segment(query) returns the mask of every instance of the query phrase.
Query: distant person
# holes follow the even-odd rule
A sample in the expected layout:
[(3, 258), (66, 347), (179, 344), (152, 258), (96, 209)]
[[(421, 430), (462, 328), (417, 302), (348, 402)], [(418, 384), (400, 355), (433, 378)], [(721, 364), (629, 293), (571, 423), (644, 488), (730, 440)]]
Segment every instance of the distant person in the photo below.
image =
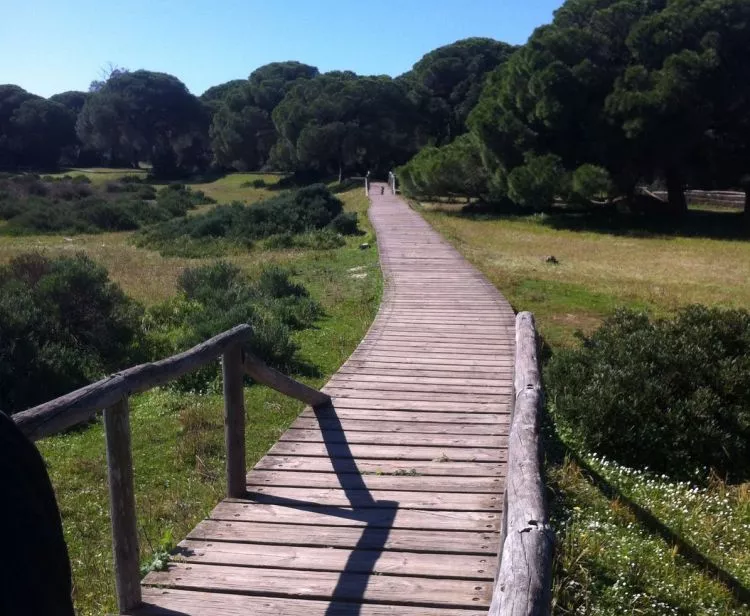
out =
[(3, 502), (0, 508), (0, 525), (4, 536), (0, 561), (0, 615), (5, 616), (74, 616), (71, 594), (72, 586), (71, 570), (60, 517), (53, 489), (43, 460), (37, 449), (22, 433), (11, 418), (0, 411), (0, 493)]
[(383, 186), (381, 186), (381, 193), (379, 194), (384, 195), (385, 187)]

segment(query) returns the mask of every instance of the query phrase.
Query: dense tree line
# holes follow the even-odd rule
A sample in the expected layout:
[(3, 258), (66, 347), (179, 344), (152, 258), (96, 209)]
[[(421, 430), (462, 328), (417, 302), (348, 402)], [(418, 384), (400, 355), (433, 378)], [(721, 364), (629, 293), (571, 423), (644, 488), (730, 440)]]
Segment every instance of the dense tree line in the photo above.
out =
[(383, 174), (406, 161), (427, 145), (447, 144), (466, 130), (466, 117), (478, 99), (486, 74), (511, 55), (512, 47), (494, 40), (474, 38), (448, 45), (425, 55), (410, 71), (395, 79), (387, 76), (360, 76), (346, 70), (321, 74), (316, 67), (293, 61), (272, 63), (254, 70), (247, 79), (237, 79), (214, 86), (197, 98), (175, 77), (162, 73), (111, 68), (105, 78), (92, 82), (89, 92), (66, 92), (44, 99), (13, 85), (0, 86), (0, 169), (39, 168), (81, 164), (136, 167), (147, 162), (157, 176), (175, 176), (204, 171), (209, 168), (244, 170), (272, 169), (315, 175), (374, 172)]
[[(750, 59), (750, 5), (744, 0), (569, 0), (556, 12), (552, 24), (538, 28), (527, 42), (491, 73), (467, 122), (474, 138), (472, 156), (481, 158), (485, 172), (480, 192), (491, 201), (507, 198), (520, 205), (543, 209), (557, 196), (570, 200), (608, 200), (625, 197), (633, 205), (643, 201), (636, 188), (658, 181), (669, 191), (666, 210), (681, 215), (687, 208), (683, 187), (743, 187), (750, 192), (750, 84), (744, 75)], [(421, 154), (400, 171), (406, 189), (418, 193), (439, 195), (442, 184), (452, 187), (450, 191), (475, 197), (477, 191), (475, 178), (469, 176), (462, 187), (461, 169), (454, 164), (458, 144), (450, 144), (439, 150)]]

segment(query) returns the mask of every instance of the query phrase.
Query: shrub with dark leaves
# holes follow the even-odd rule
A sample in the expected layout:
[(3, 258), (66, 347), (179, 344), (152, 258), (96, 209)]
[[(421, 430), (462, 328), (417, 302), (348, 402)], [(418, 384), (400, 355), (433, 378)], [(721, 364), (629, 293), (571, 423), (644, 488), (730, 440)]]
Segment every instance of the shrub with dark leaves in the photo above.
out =
[(618, 312), (590, 336), (583, 337), (580, 348), (556, 352), (548, 366), (546, 380), (552, 410), (559, 424), (582, 446), (626, 465), (645, 467), (677, 477), (687, 477), (706, 466), (729, 480), (740, 481), (750, 479), (750, 313), (743, 310), (725, 310), (691, 305), (671, 320), (651, 320), (644, 314), (627, 311)]
[(107, 271), (82, 254), (52, 259), (37, 253), (19, 255), (0, 269), (0, 411), (13, 413), (63, 394), (97, 379), (106, 374), (143, 360), (146, 355), (146, 346), (141, 331), (142, 308), (123, 293), (119, 286), (109, 280)]
[[(304, 287), (291, 281), (288, 273), (275, 266), (265, 268), (255, 280), (247, 277), (234, 265), (221, 261), (213, 264), (185, 270), (178, 280), (179, 296), (149, 310), (147, 328), (150, 334), (161, 341), (161, 353), (168, 354), (184, 350), (241, 323), (249, 323), (253, 328), (253, 336), (246, 347), (270, 365), (284, 371), (293, 371), (296, 365), (295, 356), (297, 348), (291, 337), (292, 331), (309, 327), (321, 314), (319, 305), (311, 299)], [(219, 377), (219, 365), (211, 365), (180, 380), (180, 385), (186, 389), (205, 390)]]

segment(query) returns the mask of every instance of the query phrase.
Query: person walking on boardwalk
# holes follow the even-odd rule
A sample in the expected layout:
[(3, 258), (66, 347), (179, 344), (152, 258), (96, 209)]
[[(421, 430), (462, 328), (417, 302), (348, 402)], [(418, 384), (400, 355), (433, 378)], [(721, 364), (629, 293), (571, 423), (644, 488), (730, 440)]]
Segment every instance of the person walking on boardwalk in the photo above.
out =
[(383, 186), (381, 186), (381, 193), (379, 194), (384, 195), (384, 193), (385, 187)]

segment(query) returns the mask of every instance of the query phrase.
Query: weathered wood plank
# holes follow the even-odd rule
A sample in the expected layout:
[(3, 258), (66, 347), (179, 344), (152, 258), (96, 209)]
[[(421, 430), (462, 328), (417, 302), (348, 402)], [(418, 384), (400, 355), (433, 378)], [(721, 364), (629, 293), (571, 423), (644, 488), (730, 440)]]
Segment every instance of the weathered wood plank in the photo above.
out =
[[(316, 416), (322, 420), (329, 418), (355, 420), (359, 419), (374, 421), (397, 422), (405, 422), (419, 424), (423, 422), (453, 424), (471, 424), (495, 426), (509, 426), (510, 415), (502, 409), (496, 412), (472, 412), (471, 409), (476, 408), (470, 405), (464, 405), (463, 410), (466, 412), (453, 412), (441, 410), (405, 410), (390, 408), (376, 408), (363, 404), (364, 405), (344, 407), (337, 404), (335, 414), (320, 414)], [(299, 417), (316, 417), (315, 412), (305, 408)]]
[(293, 429), (326, 430), (342, 429), (346, 431), (399, 433), (468, 435), (502, 435), (507, 437), (509, 430), (509, 421), (499, 421), (487, 424), (478, 424), (449, 422), (409, 421), (388, 421), (386, 417), (379, 421), (375, 421), (364, 419), (350, 419), (300, 416), (292, 425)]
[(453, 447), (449, 448), (418, 446), (398, 446), (353, 444), (349, 446), (338, 444), (325, 445), (321, 443), (301, 443), (280, 441), (271, 448), (268, 455), (281, 455), (312, 456), (353, 459), (427, 460), (443, 461), (496, 462), (506, 461), (506, 449), (470, 448)]
[(332, 601), (293, 599), (275, 597), (271, 600), (268, 597), (181, 590), (168, 588), (146, 587), (144, 591), (145, 605), (137, 611), (129, 612), (132, 616), (231, 616), (344, 616), (353, 614), (354, 609), (358, 616), (475, 616), (479, 612), (466, 608), (455, 608), (419, 607), (371, 603), (357, 606), (353, 608), (351, 603)]
[(262, 486), (309, 488), (325, 488), (340, 489), (365, 488), (371, 491), (380, 491), (384, 490), (395, 491), (478, 493), (496, 494), (505, 481), (500, 476), (492, 477), (474, 477), (428, 476), (420, 475), (415, 471), (404, 469), (404, 474), (370, 474), (323, 472), (314, 473), (307, 471), (274, 471), (252, 470), (247, 477), (247, 486), (250, 491)]
[[(458, 477), (487, 476), (495, 476), (502, 475), (505, 464), (503, 459), (493, 462), (447, 461), (441, 457), (430, 461), (408, 460), (363, 459), (343, 458), (349, 464), (354, 463), (359, 473), (384, 474), (392, 474), (396, 473), (400, 475), (413, 472), (428, 476), (454, 476)], [(336, 472), (340, 464), (339, 460), (325, 455), (318, 456), (268, 455), (260, 460), (254, 468), (262, 470), (304, 470), (311, 473), (320, 472)]]
[(383, 433), (363, 432), (351, 430), (345, 432), (339, 429), (321, 430), (308, 430), (291, 427), (280, 437), (280, 441), (327, 443), (341, 443), (375, 445), (379, 444), (390, 445), (412, 445), (436, 447), (465, 447), (470, 442), (471, 446), (487, 448), (499, 448), (507, 446), (507, 437), (495, 435), (474, 435), (470, 440), (464, 435), (446, 435), (430, 433)]
[(553, 540), (544, 494), (544, 486), (541, 473), (540, 417), (542, 404), (541, 376), (537, 353), (537, 343), (533, 316), (526, 311), (517, 316), (517, 334), (515, 388), (517, 392), (510, 437), (504, 533), (499, 571), (490, 611), (490, 616), (544, 616), (549, 613), (551, 596)]
[[(248, 498), (258, 503), (279, 504), (291, 501), (312, 504), (361, 508), (381, 507), (383, 502), (390, 502), (400, 508), (413, 509), (457, 511), (493, 511), (500, 510), (503, 498), (491, 493), (418, 492), (402, 491), (391, 489), (358, 489), (351, 487), (351, 482), (346, 482), (347, 489), (335, 488), (256, 486), (248, 486)], [(396, 475), (387, 478), (392, 480), (404, 478)]]
[(322, 571), (383, 574), (392, 575), (442, 577), (448, 572), (453, 579), (493, 580), (488, 556), (382, 551), (374, 563), (370, 552), (345, 549), (258, 544), (195, 541), (187, 540), (180, 543), (175, 561), (189, 563), (275, 568), (305, 571)]
[(323, 547), (330, 547), (418, 552), (453, 553), (469, 555), (497, 554), (499, 533), (491, 531), (475, 533), (435, 530), (415, 530), (383, 529), (379, 532), (363, 533), (361, 528), (300, 525), (290, 524), (286, 525), (205, 520), (198, 524), (188, 536), (190, 540), (235, 542)]
[(240, 497), (244, 495), (245, 489), (244, 479), (246, 474), (245, 423), (244, 389), (243, 382), (242, 350), (238, 345), (227, 350), (223, 355), (222, 364), (224, 407), (224, 424), (226, 455), (227, 497)]
[(291, 378), (272, 368), (250, 353), (246, 352), (244, 358), (244, 370), (254, 380), (290, 397), (297, 399), (314, 407), (324, 406), (330, 403), (330, 398), (321, 392)]
[(209, 516), (211, 520), (239, 521), (274, 524), (291, 524), (317, 526), (339, 526), (395, 529), (457, 531), (466, 533), (475, 532), (500, 532), (501, 512), (438, 511), (399, 509), (393, 506), (380, 508), (354, 509), (350, 507), (339, 507), (295, 504), (294, 507), (288, 506), (250, 503), (246, 500), (235, 500), (229, 499), (218, 504)]
[(326, 571), (305, 571), (304, 575), (283, 569), (233, 567), (210, 565), (177, 563), (169, 566), (169, 571), (149, 573), (143, 584), (201, 590), (239, 592), (247, 594), (346, 600), (395, 603), (401, 605), (420, 605), (442, 607), (488, 605), (492, 590), (491, 582), (459, 580), (448, 578), (437, 579), (400, 576), (377, 576), (348, 572), (343, 575)]

